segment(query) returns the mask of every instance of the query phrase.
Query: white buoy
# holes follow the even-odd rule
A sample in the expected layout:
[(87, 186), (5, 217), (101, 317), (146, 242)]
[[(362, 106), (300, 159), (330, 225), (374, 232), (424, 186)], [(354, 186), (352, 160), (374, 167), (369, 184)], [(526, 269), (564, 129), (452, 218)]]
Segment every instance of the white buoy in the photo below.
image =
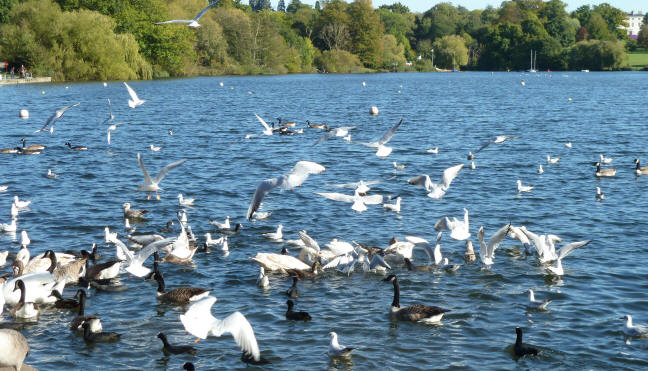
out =
[(363, 87), (366, 86), (366, 82), (363, 81), (362, 84)]
[(221, 82), (218, 84), (222, 87), (225, 85), (223, 84), (225, 83)]
[(369, 111), (370, 114), (373, 115), (377, 115), (379, 114), (379, 110), (377, 106), (372, 106)]
[(103, 86), (106, 87), (107, 87), (108, 83), (107, 85), (107, 82), (103, 82)]
[(25, 109), (21, 109), (19, 113), (19, 117), (24, 118), (29, 118), (29, 111)]

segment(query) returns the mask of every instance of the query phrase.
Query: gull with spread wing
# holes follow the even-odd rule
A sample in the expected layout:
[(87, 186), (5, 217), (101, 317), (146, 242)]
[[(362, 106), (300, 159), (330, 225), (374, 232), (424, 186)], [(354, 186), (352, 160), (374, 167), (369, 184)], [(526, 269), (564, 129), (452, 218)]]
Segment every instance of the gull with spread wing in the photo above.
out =
[(255, 192), (248, 209), (247, 215), (247, 219), (250, 220), (255, 211), (259, 209), (264, 197), (271, 191), (279, 187), (283, 189), (292, 189), (302, 185), (310, 174), (318, 174), (324, 172), (325, 168), (321, 165), (310, 161), (298, 161), (288, 174), (287, 173), (275, 178), (267, 179), (260, 183)]
[(193, 19), (189, 20), (172, 20), (160, 22), (156, 22), (155, 24), (157, 25), (161, 24), (180, 23), (184, 23), (188, 25), (188, 26), (192, 28), (196, 28), (200, 27), (198, 20), (203, 16), (205, 12), (217, 4), (218, 4), (219, 1), (214, 1), (216, 2), (211, 3), (206, 7), (201, 10)]
[(444, 170), (442, 178), (439, 184), (432, 183), (429, 175), (425, 174), (408, 179), (408, 183), (414, 185), (423, 185), (428, 192), (428, 197), (435, 199), (442, 199), (449, 188), (452, 182), (463, 168), (464, 164), (459, 164)]
[(367, 209), (366, 205), (374, 205), (381, 204), (383, 200), (383, 196), (381, 195), (362, 196), (356, 188), (353, 196), (345, 194), (337, 193), (324, 193), (316, 192), (316, 194), (331, 200), (352, 203), (352, 209), (360, 213), (361, 213)]
[(257, 118), (264, 127), (265, 130), (263, 132), (264, 135), (272, 135), (273, 133), (273, 131), (271, 127), (267, 124), (265, 120), (255, 113), (256, 118)]
[(80, 102), (76, 102), (78, 103), (65, 107), (64, 107), (58, 110), (51, 116), (48, 119), (41, 129), (35, 131), (35, 133), (39, 133), (45, 131), (46, 127), (52, 124), (52, 127), (49, 132), (53, 132), (53, 126), (56, 121), (62, 117), (67, 110), (80, 104)]
[(392, 148), (385, 145), (391, 140), (391, 139), (401, 124), (403, 120), (402, 119), (387, 132), (377, 141), (368, 143), (360, 143), (368, 147), (377, 149), (376, 156), (380, 157), (384, 159), (392, 152)]
[(470, 237), (469, 226), (469, 214), (468, 210), (464, 207), (464, 221), (459, 220), (455, 217), (449, 218), (447, 216), (439, 219), (435, 224), (434, 228), (436, 231), (440, 231), (447, 230), (451, 232), (450, 236), (454, 239), (459, 241), (468, 239)]
[(124, 83), (124, 84), (131, 98), (128, 102), (129, 107), (134, 108), (143, 104), (147, 101), (145, 100), (140, 100), (135, 91), (125, 82)]
[(186, 158), (172, 163), (162, 168), (155, 178), (152, 179), (149, 175), (142, 161), (140, 153), (138, 153), (137, 156), (139, 163), (141, 169), (143, 173), (145, 179), (143, 184), (139, 186), (138, 191), (145, 191), (149, 193), (147, 199), (151, 200), (150, 199), (150, 193), (155, 191), (156, 195), (156, 199), (159, 200), (160, 198), (158, 192), (160, 189), (159, 184), (163, 179), (169, 171), (177, 167), (186, 162)]
[(136, 253), (131, 252), (124, 243), (117, 238), (116, 234), (107, 236), (109, 242), (113, 243), (124, 255), (128, 266), (124, 269), (128, 272), (138, 277), (143, 277), (147, 275), (151, 272), (151, 269), (147, 268), (142, 265), (145, 261), (159, 249), (176, 241), (176, 237), (167, 238), (148, 244)]
[(546, 267), (549, 273), (556, 276), (560, 276), (564, 275), (564, 271), (562, 265), (562, 259), (568, 255), (574, 250), (585, 246), (591, 242), (591, 240), (587, 240), (583, 241), (579, 241), (570, 243), (562, 246), (559, 251), (558, 256), (556, 260), (555, 266), (548, 266)]
[(509, 223), (504, 226), (494, 233), (491, 237), (487, 246), (484, 240), (484, 230), (483, 226), (479, 228), (478, 237), (480, 244), (480, 249), (479, 253), (482, 264), (486, 267), (490, 267), (494, 262), (494, 253), (504, 239), (507, 235), (511, 224)]

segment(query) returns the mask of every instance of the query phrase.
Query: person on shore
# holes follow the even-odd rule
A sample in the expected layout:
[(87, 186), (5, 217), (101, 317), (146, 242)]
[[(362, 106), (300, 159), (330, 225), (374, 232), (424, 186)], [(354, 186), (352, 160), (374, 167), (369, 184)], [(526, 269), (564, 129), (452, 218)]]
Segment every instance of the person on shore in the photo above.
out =
[(11, 78), (13, 79), (15, 74), (15, 70), (13, 66), (12, 65), (10, 72)]
[(21, 65), (20, 70), (20, 78), (25, 78), (25, 69), (24, 65)]

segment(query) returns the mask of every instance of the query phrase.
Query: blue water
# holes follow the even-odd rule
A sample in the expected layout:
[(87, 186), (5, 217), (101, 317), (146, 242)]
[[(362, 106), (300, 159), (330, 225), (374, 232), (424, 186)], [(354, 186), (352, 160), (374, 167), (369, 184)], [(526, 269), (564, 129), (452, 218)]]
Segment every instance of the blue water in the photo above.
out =
[[(133, 110), (127, 106), (127, 94), (122, 82), (0, 86), (0, 148), (19, 146), (20, 138), (49, 146), (40, 156), (0, 155), (0, 185), (9, 185), (9, 191), (0, 194), (0, 222), (8, 222), (12, 195), (34, 201), (30, 210), (19, 215), (18, 226), (30, 233), (32, 255), (47, 250), (87, 249), (96, 241), (105, 257), (114, 255), (114, 247), (103, 244), (103, 227), (109, 226), (123, 235), (122, 202), (150, 210), (148, 222), (137, 225), (137, 232), (155, 231), (176, 216), (178, 192), (197, 198), (196, 207), (187, 208), (189, 223), (198, 237), (214, 231), (207, 218), (245, 223), (241, 234), (230, 237), (230, 255), (197, 253), (193, 265), (161, 264), (168, 289), (184, 285), (208, 287), (218, 299), (211, 312), (219, 319), (237, 310), (245, 314), (254, 328), (263, 356), (277, 369), (485, 369), (639, 369), (648, 366), (647, 340), (623, 341), (621, 315), (632, 314), (636, 323), (647, 323), (646, 221), (648, 178), (634, 176), (634, 157), (648, 163), (645, 104), (648, 75), (641, 73), (492, 73), (339, 75), (204, 78), (130, 83), (145, 104)], [(258, 252), (279, 252), (283, 246), (260, 236), (283, 223), (285, 238), (295, 239), (302, 228), (323, 245), (335, 237), (385, 247), (392, 236), (416, 235), (432, 241), (437, 237), (432, 225), (443, 215), (461, 217), (465, 206), (470, 212), (471, 238), (477, 247), (477, 230), (484, 225), (487, 238), (506, 222), (526, 226), (537, 234), (553, 233), (568, 241), (592, 239), (592, 243), (563, 260), (566, 272), (561, 280), (551, 280), (534, 257), (526, 257), (518, 242), (507, 238), (498, 251), (491, 271), (481, 270), (479, 264), (465, 264), (454, 276), (441, 272), (408, 272), (403, 265), (393, 267), (401, 282), (401, 304), (423, 303), (452, 309), (438, 326), (393, 322), (387, 315), (393, 292), (381, 275), (354, 273), (349, 277), (332, 272), (300, 282), (296, 309), (309, 311), (314, 320), (303, 324), (285, 320), (287, 276), (273, 275), (269, 291), (255, 287), (258, 266), (248, 259)], [(127, 290), (119, 293), (90, 292), (86, 312), (99, 314), (105, 330), (123, 334), (120, 343), (89, 346), (67, 326), (74, 313), (45, 308), (39, 321), (23, 330), (32, 348), (26, 362), (40, 369), (180, 369), (185, 360), (195, 363), (198, 369), (243, 368), (239, 349), (230, 336), (199, 341), (197, 356), (163, 356), (156, 334), (163, 330), (174, 345), (192, 343), (177, 317), (186, 309), (157, 303), (156, 284), (122, 274)], [(335, 126), (357, 125), (351, 133), (353, 142), (373, 142), (402, 117), (403, 124), (390, 143), (394, 150), (387, 160), (378, 159), (370, 148), (333, 138), (315, 147), (322, 131), (306, 128), (303, 135), (243, 137), (263, 131), (253, 113), (273, 122), (278, 116), (304, 127), (306, 119)], [(326, 167), (326, 173), (312, 176), (294, 192), (271, 192), (264, 201), (264, 211), (273, 211), (269, 220), (248, 222), (243, 219), (258, 182), (284, 173), (299, 160), (315, 161)], [(403, 197), (400, 216), (375, 206), (358, 215), (346, 204), (326, 200), (313, 192), (341, 192), (330, 184), (394, 177), (373, 187), (373, 193)], [(514, 135), (520, 138), (489, 146), (475, 157), (476, 170), (463, 169), (442, 201), (431, 200), (422, 188), (406, 184), (409, 177), (427, 173), (437, 182), (445, 168), (466, 162), (466, 155), (497, 135)], [(189, 161), (163, 179), (160, 201), (147, 201), (144, 193), (135, 191), (143, 179), (135, 155), (140, 152), (151, 174), (170, 162), (185, 158)], [(523, 327), (526, 342), (540, 347), (541, 356), (515, 361), (511, 354), (515, 326)], [(330, 359), (326, 354), (329, 330), (338, 332), (342, 344), (358, 348), (349, 359)], [(615, 178), (596, 179), (593, 164), (601, 153), (614, 158)], [(54, 133), (33, 134), (56, 109), (80, 101), (56, 123)], [(443, 236), (443, 253), (454, 263), (463, 263), (464, 243)], [(526, 310), (527, 290), (531, 287), (539, 298), (553, 300), (545, 313)], [(112, 146), (106, 143), (107, 98), (111, 98), (116, 122), (123, 123), (112, 135)], [(0, 251), (19, 249), (15, 236), (0, 235)], [(535, 186), (531, 192), (517, 196), (516, 179)], [(68, 151), (63, 143), (89, 146), (86, 152)], [(558, 165), (546, 165), (547, 154), (562, 157)], [(415, 250), (416, 264), (428, 262), (423, 251)], [(405, 171), (394, 173), (392, 161), (407, 164)], [(606, 193), (603, 202), (594, 199), (597, 185)], [(21, 108), (30, 110), (30, 119), (17, 118)], [(45, 176), (48, 168), (61, 175), (54, 181)], [(369, 116), (368, 109), (375, 105), (381, 110), (379, 116)], [(164, 146), (160, 152), (150, 152), (149, 144)], [(439, 146), (438, 156), (424, 150)], [(538, 164), (544, 165), (545, 174), (537, 175)], [(75, 287), (67, 287), (65, 296), (73, 295)], [(12, 321), (6, 309), (1, 320)]]

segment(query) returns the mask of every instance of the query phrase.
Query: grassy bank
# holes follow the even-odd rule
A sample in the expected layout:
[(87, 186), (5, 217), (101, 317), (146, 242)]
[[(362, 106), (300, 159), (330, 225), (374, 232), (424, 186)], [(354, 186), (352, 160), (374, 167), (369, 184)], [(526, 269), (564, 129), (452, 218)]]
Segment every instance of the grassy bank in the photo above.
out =
[(642, 70), (648, 68), (648, 52), (633, 52), (628, 54), (628, 63), (630, 67), (634, 70)]

